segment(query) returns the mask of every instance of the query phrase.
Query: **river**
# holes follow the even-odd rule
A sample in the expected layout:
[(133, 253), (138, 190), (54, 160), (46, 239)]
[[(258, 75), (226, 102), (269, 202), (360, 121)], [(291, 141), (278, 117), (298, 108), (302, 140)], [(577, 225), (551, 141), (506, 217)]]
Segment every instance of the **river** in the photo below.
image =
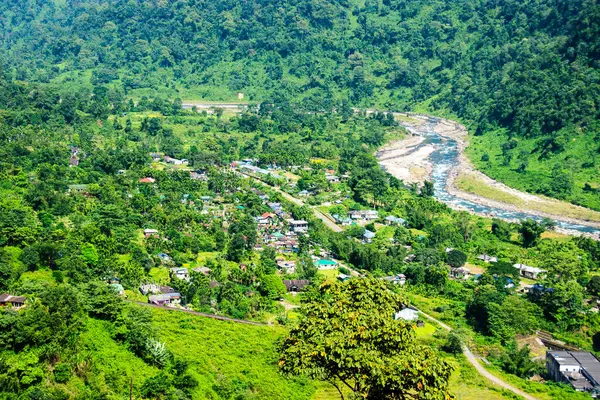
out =
[[(433, 129), (437, 119), (430, 118), (428, 122), (418, 128), (408, 127), (409, 131), (419, 134), (426, 139), (412, 150), (417, 151), (419, 147), (429, 146), (433, 145), (436, 150), (431, 153), (429, 158), (433, 166), (431, 176), (434, 183), (435, 198), (454, 209), (466, 210), (482, 216), (498, 218), (514, 222), (529, 218), (540, 222), (543, 218), (536, 214), (504, 208), (496, 207), (462, 198), (448, 191), (448, 182), (452, 169), (458, 165), (460, 153), (457, 141), (448, 137), (443, 137)], [(600, 236), (600, 229), (563, 220), (554, 219), (559, 230), (574, 234), (586, 234), (596, 237)]]
[[(431, 176), (434, 183), (435, 198), (454, 209), (465, 210), (481, 216), (498, 218), (514, 222), (529, 218), (540, 222), (543, 218), (535, 213), (516, 210), (512, 207), (491, 206), (484, 201), (480, 202), (462, 198), (448, 191), (450, 176), (452, 171), (459, 163), (460, 151), (458, 142), (450, 137), (442, 136), (434, 130), (435, 125), (442, 120), (430, 116), (401, 113), (393, 113), (397, 116), (403, 116), (416, 117), (427, 122), (417, 129), (413, 126), (404, 126), (409, 130), (423, 136), (425, 140), (411, 151), (418, 151), (419, 148), (433, 145), (437, 149), (428, 156), (432, 166)], [(600, 228), (589, 225), (579, 224), (567, 218), (562, 219), (552, 218), (556, 223), (559, 230), (565, 233), (579, 235), (583, 234), (600, 239)], [(187, 102), (182, 105), (185, 110), (195, 107), (199, 110), (207, 110), (211, 111), (215, 108), (221, 108), (236, 112), (240, 112), (247, 108), (248, 104), (195, 102)], [(367, 113), (373, 113), (375, 110), (367, 110)], [(355, 112), (360, 111), (355, 108)]]

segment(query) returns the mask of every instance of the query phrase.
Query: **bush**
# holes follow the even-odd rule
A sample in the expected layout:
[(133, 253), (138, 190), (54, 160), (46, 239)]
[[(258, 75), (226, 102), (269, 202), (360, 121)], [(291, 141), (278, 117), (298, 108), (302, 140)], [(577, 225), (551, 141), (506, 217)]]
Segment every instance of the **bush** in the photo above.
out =
[(55, 380), (58, 383), (64, 383), (68, 382), (71, 376), (71, 372), (70, 368), (68, 364), (60, 363), (55, 366), (55, 367), (53, 372)]
[(458, 268), (464, 266), (467, 260), (467, 255), (461, 251), (457, 250), (451, 250), (447, 255), (447, 263), (451, 266), (455, 268)]
[(442, 349), (448, 353), (456, 355), (462, 353), (462, 340), (460, 336), (454, 332), (450, 332), (447, 337), (446, 343), (443, 345)]
[(350, 275), (351, 273), (351, 271), (347, 268), (342, 266), (338, 268), (339, 272), (346, 275)]

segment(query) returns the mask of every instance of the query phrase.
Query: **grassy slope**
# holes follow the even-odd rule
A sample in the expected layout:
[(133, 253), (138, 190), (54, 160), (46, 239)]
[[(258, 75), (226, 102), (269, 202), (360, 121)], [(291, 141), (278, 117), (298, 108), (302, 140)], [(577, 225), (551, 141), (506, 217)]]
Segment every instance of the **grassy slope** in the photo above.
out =
[[(600, 185), (600, 172), (598, 167), (583, 167), (584, 162), (595, 163), (598, 144), (594, 142), (591, 136), (573, 134), (564, 152), (554, 155), (547, 159), (539, 160), (539, 152), (533, 152), (536, 146), (536, 139), (519, 139), (519, 146), (514, 152), (515, 156), (509, 166), (502, 165), (502, 152), (501, 147), (508, 139), (507, 135), (501, 131), (489, 132), (482, 136), (471, 138), (470, 145), (467, 149), (467, 154), (477, 168), (489, 176), (518, 189), (533, 192), (545, 185), (550, 184), (552, 168), (556, 164), (560, 164), (568, 170), (572, 170), (575, 186), (573, 193), (564, 199), (596, 210), (600, 210), (600, 197), (599, 193), (587, 192), (583, 190), (584, 184), (589, 183), (591, 187), (596, 188)], [(529, 158), (529, 164), (525, 173), (520, 173), (516, 171), (518, 163), (517, 156), (522, 149), (532, 153)], [(481, 161), (482, 157), (486, 152), (489, 156), (490, 162)]]
[[(107, 385), (119, 396), (114, 398), (126, 398), (129, 392), (130, 377), (134, 377), (134, 393), (138, 394), (145, 379), (160, 373), (157, 368), (149, 366), (120, 343), (112, 339), (109, 329), (110, 323), (92, 319), (88, 319), (86, 332), (81, 337), (82, 344), (79, 358), (93, 360), (93, 366), (97, 371), (93, 378), (100, 387)], [(82, 383), (73, 378), (69, 383), (72, 392), (81, 392)]]
[(203, 399), (215, 394), (214, 389), (215, 383), (224, 386), (235, 386), (254, 399), (310, 399), (315, 391), (315, 384), (305, 379), (288, 379), (280, 375), (277, 370), (276, 342), (286, 333), (282, 328), (252, 326), (218, 321), (173, 311), (154, 310), (154, 321), (159, 330), (159, 335), (167, 344), (167, 346), (176, 356), (191, 362), (191, 370), (200, 383), (194, 398)]
[[(475, 194), (481, 197), (509, 204), (518, 207), (522, 207), (536, 211), (596, 222), (600, 221), (600, 213), (576, 206), (564, 201), (563, 202), (548, 198), (549, 202), (536, 202), (526, 201), (520, 197), (488, 185), (482, 180), (477, 177), (470, 174), (460, 174), (455, 181), (456, 186), (460, 189), (466, 192)], [(510, 181), (506, 183), (514, 187)]]

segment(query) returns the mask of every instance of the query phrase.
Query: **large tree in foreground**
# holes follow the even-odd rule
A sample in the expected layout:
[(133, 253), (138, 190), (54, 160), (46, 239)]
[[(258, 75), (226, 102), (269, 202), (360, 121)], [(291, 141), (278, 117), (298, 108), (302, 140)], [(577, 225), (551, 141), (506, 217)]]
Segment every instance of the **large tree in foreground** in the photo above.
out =
[(411, 323), (393, 318), (393, 314), (404, 307), (402, 297), (390, 291), (383, 281), (369, 279), (357, 279), (342, 283), (324, 283), (317, 289), (308, 293), (301, 309), (302, 314), (298, 326), (293, 328), (281, 346), (280, 367), (283, 372), (292, 375), (305, 375), (311, 378), (329, 382), (337, 388), (343, 400), (345, 393), (351, 392), (351, 398), (372, 399), (440, 399), (449, 398), (448, 383), (452, 368), (429, 348), (416, 343), (415, 330)]

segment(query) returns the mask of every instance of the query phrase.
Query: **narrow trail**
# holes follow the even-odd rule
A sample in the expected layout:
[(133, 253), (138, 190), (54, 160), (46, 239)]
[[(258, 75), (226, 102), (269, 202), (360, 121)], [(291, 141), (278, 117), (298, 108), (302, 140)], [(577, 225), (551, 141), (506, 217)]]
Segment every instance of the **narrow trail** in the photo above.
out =
[[(480, 363), (478, 359), (464, 343), (462, 349), (464, 355), (477, 371), (481, 375), (493, 383), (522, 397), (527, 400), (538, 400), (538, 399), (513, 386), (494, 375), (484, 368)], [(443, 329), (449, 332), (453, 330), (450, 326), (427, 314), (420, 310), (419, 309), (420, 314), (435, 323)]]
[(130, 300), (124, 300), (127, 302), (135, 304), (142, 306), (149, 307), (171, 311), (186, 313), (218, 320), (251, 325), (264, 326), (268, 326), (268, 324), (257, 322), (232, 318), (218, 315), (214, 314), (205, 313), (189, 310), (158, 305)]

